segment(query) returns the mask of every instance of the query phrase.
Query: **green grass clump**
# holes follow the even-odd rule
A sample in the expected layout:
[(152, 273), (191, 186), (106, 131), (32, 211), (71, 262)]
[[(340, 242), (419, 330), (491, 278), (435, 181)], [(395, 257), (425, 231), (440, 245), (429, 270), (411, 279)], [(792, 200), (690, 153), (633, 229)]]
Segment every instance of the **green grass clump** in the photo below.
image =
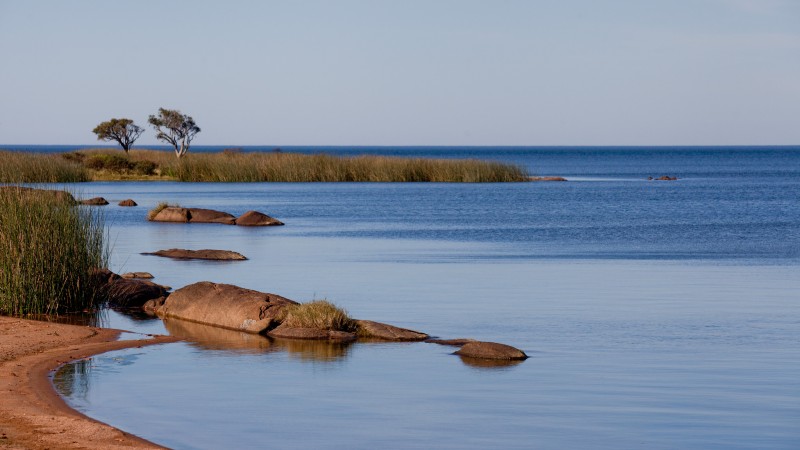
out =
[(64, 197), (44, 194), (39, 195), (13, 188), (0, 189), (0, 313), (14, 315), (52, 314), (90, 310), (103, 301), (103, 283), (92, 272), (107, 265), (108, 250), (105, 244), (103, 220), (96, 209), (75, 206)]
[(327, 330), (353, 332), (357, 331), (357, 322), (349, 317), (346, 311), (325, 300), (312, 301), (312, 302), (295, 305), (290, 306), (284, 309), (282, 318), (279, 318), (283, 325), (296, 328), (309, 328)]
[(33, 183), (82, 182), (91, 180), (89, 171), (78, 161), (66, 159), (58, 155), (44, 154), (37, 154), (9, 151), (0, 151), (0, 183)]

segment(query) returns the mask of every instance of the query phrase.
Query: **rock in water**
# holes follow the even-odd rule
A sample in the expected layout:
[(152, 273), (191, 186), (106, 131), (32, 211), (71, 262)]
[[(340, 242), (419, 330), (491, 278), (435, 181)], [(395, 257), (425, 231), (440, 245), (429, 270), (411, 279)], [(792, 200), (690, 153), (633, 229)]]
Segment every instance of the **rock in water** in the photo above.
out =
[(366, 338), (390, 341), (421, 341), (430, 338), (427, 334), (386, 324), (367, 320), (358, 320), (359, 335)]
[(300, 328), (290, 327), (281, 325), (266, 334), (271, 337), (287, 339), (320, 340), (328, 340), (338, 342), (351, 342), (357, 339), (356, 334), (342, 331), (320, 329), (314, 328)]
[(119, 275), (123, 278), (130, 279), (150, 279), (154, 278), (154, 276), (148, 272), (128, 272), (130, 273), (126, 273)]
[(189, 222), (189, 210), (185, 208), (175, 207), (166, 207), (157, 213), (152, 219), (152, 221), (161, 222), (171, 222), (184, 223)]
[(252, 210), (246, 212), (236, 219), (235, 224), (241, 226), (277, 226), (284, 225), (284, 223), (265, 214)]
[(465, 343), (457, 352), (453, 353), (464, 357), (483, 359), (512, 360), (523, 360), (527, 358), (526, 354), (520, 350), (508, 345), (498, 343), (477, 341)]
[(102, 197), (96, 197), (89, 199), (80, 201), (80, 204), (84, 205), (88, 205), (99, 206), (108, 205), (109, 203), (107, 200)]
[(119, 278), (109, 282), (107, 289), (107, 294), (109, 303), (114, 306), (131, 307), (141, 307), (148, 301), (168, 296), (169, 294), (166, 287), (144, 280)]
[(205, 281), (189, 285), (174, 292), (160, 306), (153, 305), (158, 316), (172, 317), (209, 325), (252, 333), (264, 333), (270, 328), (285, 306), (297, 304), (296, 302), (274, 294), (270, 294), (226, 284), (219, 284)]
[(189, 223), (217, 223), (231, 225), (235, 224), (235, 217), (229, 213), (209, 209), (195, 208), (189, 208)]
[(134, 200), (130, 199), (126, 199), (119, 202), (118, 205), (124, 207), (133, 207), (138, 206), (136, 202)]
[(170, 249), (166, 250), (160, 250), (155, 252), (145, 253), (141, 253), (144, 255), (151, 255), (181, 259), (221, 260), (248, 260), (245, 256), (237, 252), (225, 250), (204, 249), (198, 250), (176, 249)]

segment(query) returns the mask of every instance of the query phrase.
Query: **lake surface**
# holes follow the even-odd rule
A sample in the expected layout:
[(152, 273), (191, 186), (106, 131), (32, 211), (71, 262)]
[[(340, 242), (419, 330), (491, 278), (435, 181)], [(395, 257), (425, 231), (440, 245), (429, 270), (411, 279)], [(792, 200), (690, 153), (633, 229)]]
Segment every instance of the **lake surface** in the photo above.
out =
[[(355, 317), (388, 322), (446, 338), (466, 337), (508, 343), (524, 350), (531, 358), (519, 364), (497, 367), (477, 366), (452, 355), (453, 348), (424, 343), (335, 345), (273, 340), (171, 320), (165, 322), (107, 312), (105, 325), (143, 333), (169, 333), (187, 338), (185, 342), (109, 353), (63, 367), (53, 381), (72, 406), (95, 418), (164, 445), (179, 448), (267, 446), (277, 448), (799, 448), (800, 439), (800, 148), (435, 148), (325, 149), (336, 154), (367, 152), (398, 155), (495, 159), (525, 165), (532, 173), (567, 176), (567, 183), (463, 184), (313, 184), (97, 183), (68, 185), (82, 196), (104, 196), (113, 204), (103, 208), (113, 248), (113, 271), (151, 271), (158, 282), (178, 288), (205, 279), (280, 294), (299, 301), (325, 298), (347, 309)], [(253, 229), (219, 225), (149, 224), (143, 216), (160, 201), (225, 210), (236, 215), (253, 208), (283, 220), (287, 226)], [(235, 249), (251, 259), (241, 262), (172, 261), (139, 253), (174, 247)], [(677, 175), (675, 182), (645, 181), (646, 176)], [(117, 208), (116, 201), (135, 198), (138, 208)]]

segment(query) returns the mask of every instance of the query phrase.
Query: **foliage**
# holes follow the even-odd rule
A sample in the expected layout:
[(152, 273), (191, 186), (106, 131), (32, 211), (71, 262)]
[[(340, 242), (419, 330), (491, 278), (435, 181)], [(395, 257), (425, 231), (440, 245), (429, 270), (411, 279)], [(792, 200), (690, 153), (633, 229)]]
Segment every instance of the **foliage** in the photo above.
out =
[(282, 324), (290, 327), (355, 332), (357, 329), (357, 322), (349, 317), (346, 311), (325, 300), (312, 301), (312, 302), (289, 306), (284, 309), (281, 320)]
[(185, 115), (177, 110), (171, 110), (163, 108), (159, 108), (158, 115), (150, 115), (148, 121), (157, 131), (156, 138), (169, 143), (174, 147), (175, 154), (179, 158), (183, 157), (188, 151), (192, 140), (201, 130), (196, 124), (191, 116)]
[(133, 144), (144, 131), (144, 129), (134, 124), (133, 120), (125, 118), (113, 118), (108, 121), (102, 122), (95, 127), (93, 131), (97, 136), (98, 140), (105, 141), (109, 141), (113, 140), (119, 143), (127, 153)]
[(48, 183), (65, 182), (81, 182), (90, 180), (90, 173), (80, 162), (68, 160), (57, 155), (37, 154), (7, 151), (0, 151), (0, 182), (7, 183), (21, 183), (44, 182)]
[(102, 294), (103, 282), (97, 277), (93, 277), (92, 272), (98, 268), (106, 268), (108, 251), (104, 241), (103, 220), (97, 209), (75, 206), (67, 196), (49, 195), (40, 191), (31, 191), (8, 187), (0, 190), (0, 313), (13, 315), (50, 314), (81, 311), (93, 308), (103, 300)]

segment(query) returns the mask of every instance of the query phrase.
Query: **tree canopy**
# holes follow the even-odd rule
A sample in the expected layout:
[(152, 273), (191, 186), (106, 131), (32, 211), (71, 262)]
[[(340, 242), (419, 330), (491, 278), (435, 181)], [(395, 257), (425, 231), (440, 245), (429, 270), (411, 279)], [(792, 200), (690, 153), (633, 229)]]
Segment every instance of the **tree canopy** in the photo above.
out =
[(133, 120), (125, 118), (113, 118), (107, 121), (102, 122), (95, 127), (93, 131), (97, 136), (98, 140), (105, 141), (109, 141), (113, 140), (118, 142), (127, 153), (133, 144), (144, 131), (144, 129), (134, 124)]
[(196, 124), (192, 117), (184, 114), (177, 110), (171, 110), (160, 107), (157, 115), (150, 115), (148, 121), (157, 131), (156, 138), (169, 143), (173, 146), (177, 157), (180, 158), (188, 152), (192, 140), (201, 130)]

